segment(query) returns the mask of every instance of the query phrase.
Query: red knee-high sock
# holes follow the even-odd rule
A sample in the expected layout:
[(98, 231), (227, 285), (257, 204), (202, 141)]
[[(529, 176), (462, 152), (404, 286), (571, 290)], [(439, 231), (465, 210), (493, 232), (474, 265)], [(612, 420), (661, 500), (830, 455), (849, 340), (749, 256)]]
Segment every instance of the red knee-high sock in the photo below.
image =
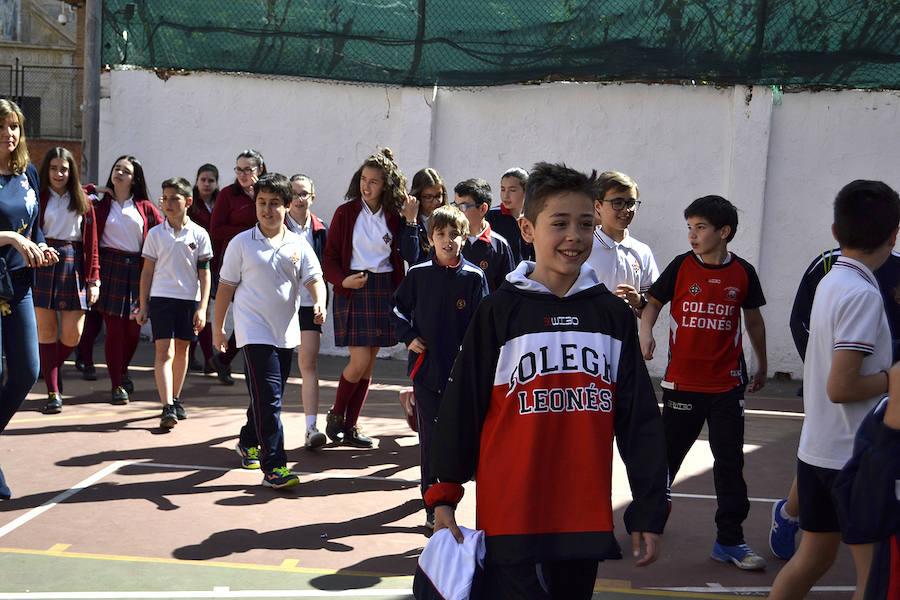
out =
[(82, 336), (78, 345), (79, 355), (82, 361), (87, 365), (93, 366), (93, 346), (103, 326), (103, 318), (101, 314), (94, 310), (88, 310), (86, 314)]
[(371, 379), (361, 379), (357, 384), (347, 410), (345, 422), (345, 427), (348, 429), (356, 425), (363, 406), (365, 402)]
[(58, 340), (56, 346), (56, 363), (58, 367), (62, 365), (65, 361), (71, 354), (75, 348), (75, 346), (68, 346), (64, 344)]
[(57, 381), (58, 373), (57, 353), (56, 342), (52, 343), (39, 343), (39, 353), (42, 372), (48, 393), (59, 393)]
[(136, 351), (140, 338), (140, 326), (134, 319), (126, 319), (124, 327), (125, 334), (124, 339), (125, 343), (123, 347), (124, 353), (124, 360), (121, 373), (127, 374), (130, 363)]
[(129, 343), (127, 339), (128, 335), (128, 327), (130, 320), (111, 315), (104, 315), (104, 323), (106, 327), (106, 335), (104, 349), (112, 389), (121, 385), (121, 378), (130, 357), (128, 349)]
[(334, 404), (332, 408), (332, 414), (343, 416), (347, 410), (348, 405), (355, 392), (356, 387), (358, 383), (352, 383), (348, 381), (341, 375), (337, 389)]

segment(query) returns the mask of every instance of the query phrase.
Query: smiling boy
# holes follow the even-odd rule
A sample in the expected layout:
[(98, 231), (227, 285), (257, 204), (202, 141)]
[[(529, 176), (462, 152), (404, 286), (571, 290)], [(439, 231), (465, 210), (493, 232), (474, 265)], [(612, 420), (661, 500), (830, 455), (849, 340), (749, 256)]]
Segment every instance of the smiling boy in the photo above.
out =
[[(447, 379), (466, 330), (477, 306), (488, 293), (487, 281), (483, 271), (461, 257), (462, 243), (468, 232), (468, 221), (460, 210), (452, 206), (444, 206), (435, 210), (427, 221), (428, 240), (435, 253), (431, 260), (412, 266), (395, 293), (391, 320), (397, 338), (409, 347), (408, 374), (413, 381), (417, 409), (417, 421), (420, 446), (421, 486), (423, 496), (434, 480), (430, 466), (433, 431)], [(434, 521), (433, 510), (427, 509), (426, 526), (433, 527)]]
[[(522, 228), (523, 239), (533, 244), (536, 261), (522, 261), (504, 284), (481, 303), (467, 331), (446, 388), (435, 433), (433, 468), (438, 481), (426, 493), (426, 502), (435, 509), (435, 532), (448, 527), (459, 543), (463, 540), (453, 512), (462, 495), (462, 483), (476, 477), (476, 518), (486, 540), (485, 598), (591, 598), (599, 559), (622, 558), (614, 535), (611, 496), (612, 443), (614, 434), (632, 484), (633, 501), (625, 512), (625, 526), (632, 535), (632, 553), (640, 567), (657, 559), (659, 538), (667, 517), (665, 493), (666, 472), (662, 426), (649, 376), (640, 354), (635, 321), (629, 308), (601, 285), (586, 260), (590, 252), (593, 227), (592, 201), (596, 179), (562, 165), (537, 163), (529, 175)], [(640, 545), (644, 544), (647, 552), (640, 558)]]

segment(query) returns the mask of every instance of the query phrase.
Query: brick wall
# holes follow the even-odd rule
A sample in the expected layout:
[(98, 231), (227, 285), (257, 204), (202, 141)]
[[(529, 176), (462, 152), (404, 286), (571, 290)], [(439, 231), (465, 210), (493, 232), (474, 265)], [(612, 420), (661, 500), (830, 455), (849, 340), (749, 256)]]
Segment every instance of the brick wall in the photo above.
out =
[(39, 169), (47, 152), (54, 147), (61, 146), (66, 148), (72, 152), (75, 157), (76, 165), (81, 165), (82, 155), (82, 144), (80, 141), (64, 140), (42, 139), (27, 139), (27, 145), (29, 154), (32, 163)]

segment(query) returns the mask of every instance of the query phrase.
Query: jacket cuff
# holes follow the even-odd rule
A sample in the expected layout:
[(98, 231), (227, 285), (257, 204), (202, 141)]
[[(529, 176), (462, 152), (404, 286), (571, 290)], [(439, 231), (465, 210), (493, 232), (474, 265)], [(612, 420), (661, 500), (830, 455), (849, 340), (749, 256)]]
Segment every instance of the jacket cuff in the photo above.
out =
[(463, 497), (464, 490), (461, 484), (450, 482), (440, 482), (429, 487), (425, 494), (424, 500), (428, 507), (433, 507), (436, 505), (449, 505), (455, 507)]

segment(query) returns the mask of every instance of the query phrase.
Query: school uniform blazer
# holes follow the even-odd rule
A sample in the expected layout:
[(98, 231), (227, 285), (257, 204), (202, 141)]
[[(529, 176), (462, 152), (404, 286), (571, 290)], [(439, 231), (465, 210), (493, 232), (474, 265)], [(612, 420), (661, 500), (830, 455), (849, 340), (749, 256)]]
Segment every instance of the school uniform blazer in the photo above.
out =
[(315, 215), (310, 212), (310, 221), (313, 232), (313, 249), (321, 264), (327, 240), (328, 228), (327, 224)]
[[(85, 282), (91, 282), (99, 281), (99, 255), (98, 250), (99, 238), (97, 234), (97, 222), (93, 203), (88, 201), (88, 211), (83, 216), (81, 226), (83, 253), (83, 263)], [(49, 189), (39, 195), (40, 215), (40, 226), (43, 231), (45, 213), (50, 194)]]
[[(353, 233), (355, 222), (362, 208), (360, 197), (346, 202), (337, 208), (332, 219), (331, 232), (327, 239), (322, 259), (322, 266), (325, 280), (333, 285), (335, 293), (348, 297), (355, 291), (342, 287), (342, 281), (351, 274), (350, 264), (352, 256)], [(392, 277), (395, 290), (405, 276), (403, 260), (400, 256), (398, 247), (401, 228), (405, 226), (402, 216), (386, 213), (386, 223), (392, 235), (390, 262), (393, 269)]]
[(191, 220), (208, 232), (210, 232), (211, 212), (204, 202), (198, 198), (194, 198), (192, 203), (186, 212)]
[[(150, 228), (162, 222), (163, 218), (157, 208), (150, 200), (137, 198), (133, 198), (134, 204), (142, 218), (143, 222), (142, 240), (145, 240), (148, 232)], [(98, 248), (103, 235), (105, 224), (110, 212), (112, 199), (111, 194), (104, 194), (104, 197), (94, 202), (94, 208), (97, 231), (97, 238)], [(88, 193), (94, 195), (95, 193), (93, 185), (89, 185), (84, 187)]]

